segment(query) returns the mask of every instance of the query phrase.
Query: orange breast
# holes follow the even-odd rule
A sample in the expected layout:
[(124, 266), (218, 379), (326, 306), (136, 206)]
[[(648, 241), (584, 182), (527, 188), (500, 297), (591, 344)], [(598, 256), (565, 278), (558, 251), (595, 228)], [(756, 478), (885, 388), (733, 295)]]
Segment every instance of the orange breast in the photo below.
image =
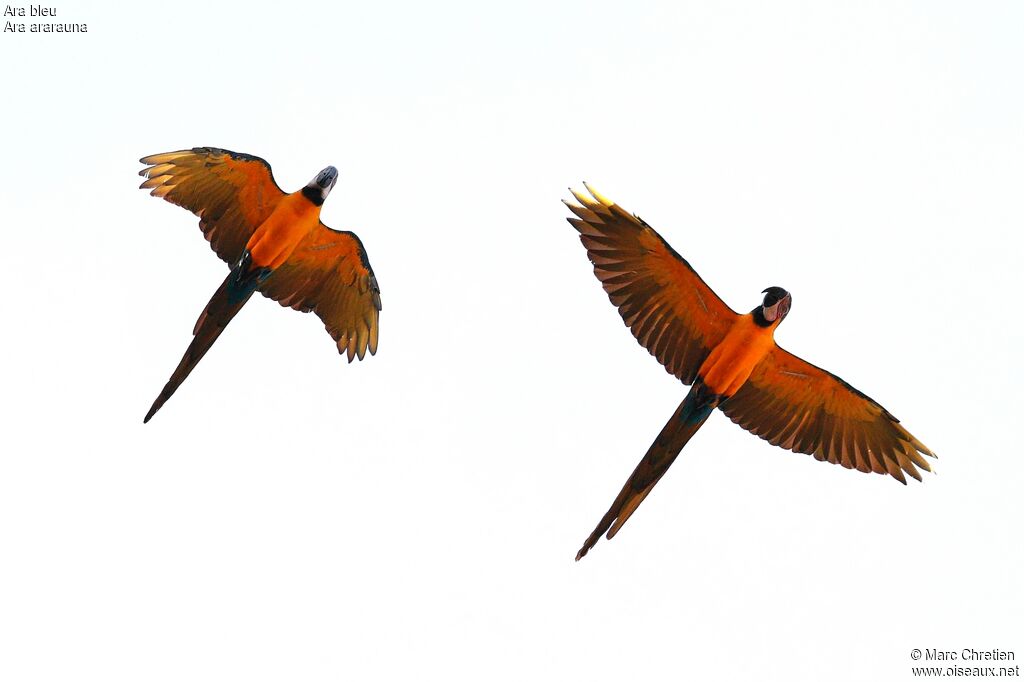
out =
[(702, 365), (698, 373), (703, 382), (717, 394), (728, 397), (734, 394), (746, 382), (754, 368), (774, 345), (773, 334), (776, 324), (769, 327), (761, 327), (755, 323), (751, 314), (740, 316), (720, 344), (715, 347)]
[(320, 209), (298, 192), (282, 199), (269, 217), (255, 230), (246, 247), (251, 253), (253, 262), (256, 266), (263, 267), (276, 268), (283, 264), (306, 235), (319, 224), (319, 215)]

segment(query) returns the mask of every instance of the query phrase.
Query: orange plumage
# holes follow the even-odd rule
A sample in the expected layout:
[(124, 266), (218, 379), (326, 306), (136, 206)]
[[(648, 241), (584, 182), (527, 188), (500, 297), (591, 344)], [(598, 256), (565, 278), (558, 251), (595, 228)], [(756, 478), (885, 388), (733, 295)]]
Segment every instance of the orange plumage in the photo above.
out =
[(319, 221), (321, 205), (338, 177), (334, 167), (325, 168), (304, 189), (287, 194), (275, 183), (269, 164), (259, 157), (206, 147), (147, 156), (140, 161), (148, 166), (139, 173), (147, 178), (140, 187), (199, 216), (201, 230), (217, 254), (233, 268), (194, 326), (194, 338), (174, 373), (146, 416), (147, 422), (181, 384), (234, 316), (256, 290), (286, 306), (305, 312), (314, 312), (321, 318), (340, 352), (347, 355), (349, 361), (377, 351), (380, 298), (379, 287), (361, 243), (354, 233), (332, 230)]
[(774, 341), (774, 331), (788, 312), (792, 297), (779, 287), (769, 287), (762, 305), (744, 316), (736, 313), (717, 296), (678, 253), (646, 223), (588, 187), (591, 196), (572, 191), (578, 203), (564, 202), (576, 216), (568, 219), (578, 232), (600, 282), (637, 340), (673, 375), (692, 387), (576, 557), (582, 559), (605, 531), (610, 539), (629, 518), (713, 410), (718, 407), (733, 421), (772, 444), (861, 471), (888, 474), (906, 484), (905, 473), (920, 480), (918, 468), (931, 470), (923, 455), (936, 456), (879, 404), (839, 378), (783, 350)]

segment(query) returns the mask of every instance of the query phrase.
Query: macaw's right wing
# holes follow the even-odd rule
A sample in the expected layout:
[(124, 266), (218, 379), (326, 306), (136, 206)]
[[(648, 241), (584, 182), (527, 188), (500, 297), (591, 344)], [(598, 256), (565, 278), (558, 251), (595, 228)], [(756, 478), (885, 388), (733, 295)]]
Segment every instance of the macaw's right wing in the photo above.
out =
[(269, 164), (259, 157), (208, 147), (192, 149), (147, 156), (139, 160), (148, 166), (139, 173), (148, 179), (139, 186), (143, 189), (151, 189), (151, 194), (188, 209), (200, 218), (200, 227), (217, 255), (232, 266), (241, 258), (249, 239), (258, 226), (264, 222), (285, 194), (275, 182)]
[(712, 349), (723, 339), (737, 316), (711, 289), (679, 254), (656, 232), (642, 220), (599, 194), (584, 183), (593, 199), (570, 189), (580, 205), (564, 202), (579, 217), (567, 219), (580, 233), (581, 240), (594, 267), (594, 272), (635, 337), (668, 371), (686, 384), (692, 384), (700, 367)]
[(382, 308), (379, 287), (362, 243), (353, 232), (332, 230), (321, 223), (296, 248), (287, 261), (276, 269), (258, 288), (263, 294), (285, 306), (304, 312), (314, 312), (323, 321), (328, 332), (335, 341), (339, 353), (346, 354), (350, 363), (356, 356), (362, 361), (367, 350), (372, 354), (376, 353), (379, 330), (379, 314)]
[(840, 378), (775, 345), (756, 367), (747, 381), (734, 395), (723, 402), (720, 408), (730, 419), (745, 429), (777, 446), (860, 471), (888, 474), (905, 484), (904, 472), (921, 481), (918, 468), (930, 471), (930, 467), (923, 455), (935, 457), (934, 453), (908, 432), (898, 420), (882, 406)]

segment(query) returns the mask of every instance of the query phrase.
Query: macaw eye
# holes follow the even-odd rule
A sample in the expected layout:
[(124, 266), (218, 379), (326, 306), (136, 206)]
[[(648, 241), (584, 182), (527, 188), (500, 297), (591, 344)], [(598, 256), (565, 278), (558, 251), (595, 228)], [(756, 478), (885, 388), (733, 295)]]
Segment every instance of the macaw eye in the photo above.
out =
[(791, 307), (791, 297), (785, 297), (780, 303), (778, 307), (779, 311), (778, 313), (780, 317), (785, 317), (788, 313)]

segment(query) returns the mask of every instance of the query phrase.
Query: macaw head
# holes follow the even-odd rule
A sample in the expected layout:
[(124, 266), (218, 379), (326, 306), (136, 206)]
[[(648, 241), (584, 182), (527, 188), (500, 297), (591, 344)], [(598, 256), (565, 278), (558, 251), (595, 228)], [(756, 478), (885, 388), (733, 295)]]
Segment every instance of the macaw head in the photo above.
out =
[(784, 319), (790, 310), (792, 299), (790, 294), (784, 288), (773, 286), (762, 291), (765, 295), (760, 310), (761, 317), (769, 324), (775, 323), (777, 319), (780, 323)]
[(328, 166), (319, 172), (308, 184), (303, 190), (303, 194), (311, 200), (316, 205), (322, 205), (338, 179), (338, 170), (332, 166)]

